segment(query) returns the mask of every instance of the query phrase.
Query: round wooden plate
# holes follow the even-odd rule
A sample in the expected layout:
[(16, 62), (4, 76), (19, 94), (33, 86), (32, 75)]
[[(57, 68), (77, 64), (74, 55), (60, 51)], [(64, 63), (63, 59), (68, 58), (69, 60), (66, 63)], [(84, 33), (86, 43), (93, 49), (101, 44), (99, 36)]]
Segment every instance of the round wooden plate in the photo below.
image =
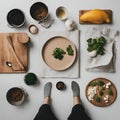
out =
[[(115, 85), (109, 80), (105, 78), (97, 78), (89, 82), (87, 86), (86, 85), (86, 89), (85, 93), (86, 91), (86, 96), (89, 102), (92, 104), (96, 106), (103, 107), (111, 105), (115, 100), (117, 96), (117, 91)], [(88, 97), (90, 97), (89, 89), (91, 89), (91, 87), (94, 88), (92, 87), (96, 87), (96, 93), (97, 94), (93, 95), (94, 96), (92, 100)], [(110, 88), (106, 88), (106, 84), (110, 82), (112, 84), (108, 87)], [(101, 81), (105, 84), (100, 86), (98, 81)], [(109, 96), (108, 100), (105, 100), (106, 95)], [(100, 91), (102, 91), (102, 95), (100, 95)], [(98, 96), (100, 98), (98, 101)], [(111, 89), (112, 93), (110, 92)], [(97, 85), (94, 84), (98, 83), (97, 84)], [(109, 94), (108, 93), (109, 90)], [(110, 94), (111, 93), (111, 96)]]
[[(48, 40), (43, 47), (42, 52), (42, 56), (45, 63), (51, 68), (55, 70), (60, 70), (58, 71), (63, 70), (64, 70), (70, 67), (74, 62), (76, 58), (76, 48), (75, 46), (71, 41), (64, 37), (58, 36), (54, 36), (56, 37), (53, 37)], [(66, 52), (66, 53), (63, 58), (64, 59), (60, 60), (55, 58), (54, 59), (53, 52), (55, 48), (60, 48)], [(74, 52), (75, 53), (71, 56), (67, 54), (66, 49), (68, 46), (68, 45), (72, 45), (71, 46)]]

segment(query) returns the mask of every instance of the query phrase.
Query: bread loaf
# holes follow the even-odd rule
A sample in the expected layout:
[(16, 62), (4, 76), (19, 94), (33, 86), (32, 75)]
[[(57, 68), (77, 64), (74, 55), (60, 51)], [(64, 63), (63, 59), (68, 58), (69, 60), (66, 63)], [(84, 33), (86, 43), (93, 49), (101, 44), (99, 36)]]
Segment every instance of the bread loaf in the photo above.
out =
[(111, 23), (111, 20), (110, 15), (104, 10), (97, 9), (93, 10), (90, 10), (83, 13), (80, 17), (80, 22), (85, 23), (101, 24), (104, 23)]

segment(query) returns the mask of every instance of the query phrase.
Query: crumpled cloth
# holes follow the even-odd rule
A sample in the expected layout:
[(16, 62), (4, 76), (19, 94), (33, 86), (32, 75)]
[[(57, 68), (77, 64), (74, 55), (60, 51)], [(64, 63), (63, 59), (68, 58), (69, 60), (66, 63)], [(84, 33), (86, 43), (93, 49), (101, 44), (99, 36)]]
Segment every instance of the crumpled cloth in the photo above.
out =
[[(111, 28), (101, 27), (97, 27), (87, 30), (85, 34), (86, 34), (85, 37), (86, 35), (86, 40), (90, 38), (98, 38), (102, 36), (106, 39), (106, 45), (104, 46), (105, 50), (105, 54), (103, 56), (99, 55), (98, 54), (95, 58), (94, 56), (93, 58), (88, 55), (89, 54), (87, 50), (86, 54), (87, 52), (87, 65), (86, 69), (87, 71), (96, 72), (115, 72), (116, 70), (116, 66), (115, 68), (116, 62), (116, 53), (117, 55), (115, 43), (117, 40), (118, 35), (119, 37), (119, 32), (117, 30), (109, 29)], [(87, 45), (87, 42), (86, 43)]]

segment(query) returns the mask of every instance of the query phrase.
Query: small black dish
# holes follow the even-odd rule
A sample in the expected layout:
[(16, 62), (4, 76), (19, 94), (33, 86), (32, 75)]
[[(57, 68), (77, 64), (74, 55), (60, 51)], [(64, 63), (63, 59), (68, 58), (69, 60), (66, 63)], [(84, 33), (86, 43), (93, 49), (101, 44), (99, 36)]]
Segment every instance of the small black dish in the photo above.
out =
[(25, 17), (23, 12), (19, 9), (13, 9), (9, 11), (7, 15), (7, 21), (10, 27), (17, 27), (15, 28), (23, 26), (25, 22)]
[(59, 90), (64, 90), (65, 89), (65, 85), (64, 82), (60, 81), (58, 83), (57, 81), (56, 88)]

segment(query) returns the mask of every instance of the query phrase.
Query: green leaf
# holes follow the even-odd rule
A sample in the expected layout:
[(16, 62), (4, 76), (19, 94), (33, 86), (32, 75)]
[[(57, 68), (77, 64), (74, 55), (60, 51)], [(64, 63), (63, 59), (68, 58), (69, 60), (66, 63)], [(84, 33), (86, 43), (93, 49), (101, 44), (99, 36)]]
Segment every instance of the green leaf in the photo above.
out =
[(72, 55), (70, 56), (74, 55), (74, 52), (71, 46), (72, 45), (68, 45), (68, 47), (66, 48), (68, 55)]
[(114, 94), (112, 90), (110, 88), (108, 89), (107, 90), (108, 95), (112, 95), (111, 96)]
[(97, 85), (102, 86), (104, 85), (104, 82), (99, 80), (97, 83)]
[(94, 50), (93, 47), (88, 47), (87, 50), (89, 52), (93, 51)]
[(92, 38), (90, 38), (86, 41), (89, 42), (93, 41), (92, 40)]
[(88, 46), (87, 51), (90, 52), (94, 50), (98, 51), (97, 52), (97, 55), (104, 55), (105, 54), (104, 50), (105, 52), (104, 46), (106, 42), (106, 40), (102, 35), (101, 37), (94, 39), (90, 38), (87, 40), (88, 44)]
[(100, 96), (103, 96), (104, 94), (102, 90), (100, 90), (99, 93)]
[(97, 103), (101, 102), (101, 98), (97, 96), (95, 98), (96, 102), (99, 102)]
[(102, 45), (104, 45), (106, 42), (105, 38), (102, 36), (98, 39), (98, 43)]
[(94, 81), (89, 84), (91, 86), (96, 86), (97, 84), (98, 83)]
[(60, 48), (55, 48), (52, 55), (54, 56), (54, 58), (61, 60), (63, 59), (64, 55), (65, 53), (66, 55), (66, 52)]

